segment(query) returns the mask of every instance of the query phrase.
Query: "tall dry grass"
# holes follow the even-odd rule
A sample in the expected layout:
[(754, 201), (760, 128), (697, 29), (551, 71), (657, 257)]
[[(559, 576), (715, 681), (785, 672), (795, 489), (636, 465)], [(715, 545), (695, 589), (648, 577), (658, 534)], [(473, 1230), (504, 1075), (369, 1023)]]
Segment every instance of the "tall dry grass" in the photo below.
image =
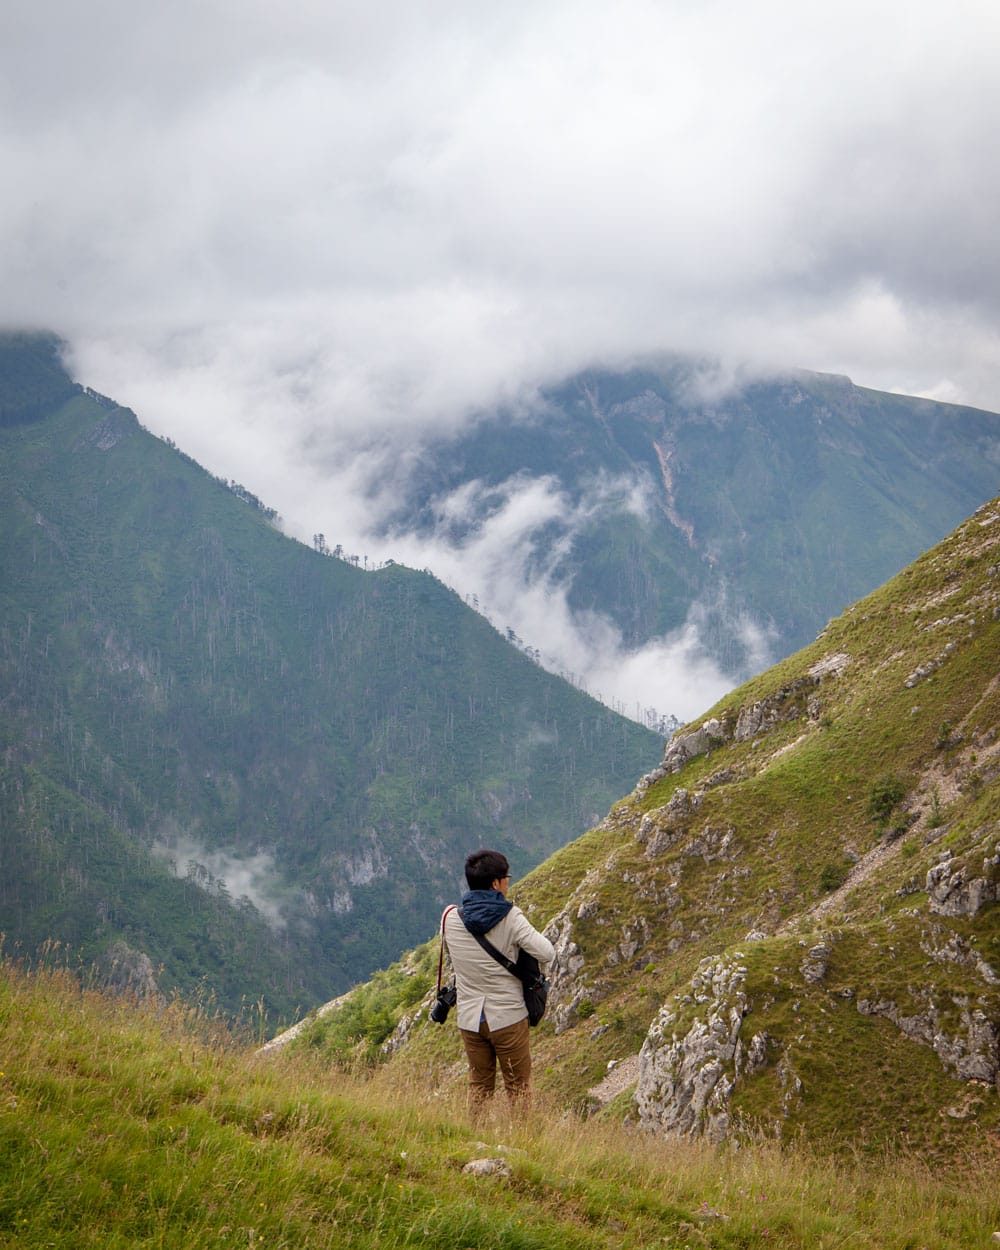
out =
[[(439, 1096), (411, 1075), (405, 1084), (383, 1073), (366, 1078), (333, 1072), (308, 1053), (259, 1056), (250, 1037), (235, 1034), (200, 1008), (183, 1003), (143, 1005), (85, 987), (67, 970), (22, 970), (8, 961), (0, 971), (0, 1245), (23, 1247), (286, 1247), (305, 1248), (418, 1246), (486, 1250), (573, 1250), (635, 1246), (869, 1248), (908, 1250), (986, 1246), (1000, 1221), (995, 1155), (982, 1151), (952, 1162), (947, 1176), (916, 1158), (834, 1161), (768, 1144), (737, 1150), (653, 1138), (611, 1122), (584, 1121), (540, 1100), (529, 1115), (511, 1120), (500, 1102), (485, 1123), (470, 1125), (461, 1092)], [(506, 1173), (477, 1178), (462, 1171), (465, 1164), (482, 1156), (502, 1160)]]

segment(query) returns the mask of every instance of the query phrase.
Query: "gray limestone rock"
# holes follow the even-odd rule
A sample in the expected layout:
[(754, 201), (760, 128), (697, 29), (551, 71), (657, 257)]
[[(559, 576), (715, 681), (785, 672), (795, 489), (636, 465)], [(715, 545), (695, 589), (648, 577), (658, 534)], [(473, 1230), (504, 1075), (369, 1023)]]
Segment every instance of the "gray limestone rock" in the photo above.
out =
[(820, 942), (810, 948), (799, 968), (805, 980), (814, 984), (824, 979), (832, 952), (832, 948), (827, 942)]
[(466, 1164), (462, 1169), (463, 1173), (479, 1177), (495, 1176), (505, 1178), (511, 1177), (513, 1173), (510, 1164), (505, 1160), (493, 1157), (473, 1160)]
[(737, 962), (717, 959), (703, 961), (692, 981), (693, 1000), (705, 1008), (680, 1030), (682, 1000), (663, 1008), (649, 1030), (641, 1052), (636, 1101), (641, 1123), (660, 1131), (692, 1137), (702, 1135), (718, 1142), (726, 1137), (729, 1127), (729, 1098), (735, 1081), (740, 1029), (746, 1009), (745, 968)]
[(966, 865), (956, 865), (950, 858), (946, 858), (927, 871), (925, 888), (928, 895), (928, 905), (931, 911), (946, 916), (975, 916), (986, 904), (1000, 900), (1000, 846), (994, 855), (983, 860), (983, 876), (972, 876)]
[(927, 995), (925, 1009), (906, 1015), (895, 1002), (882, 996), (875, 998), (857, 998), (857, 1010), (864, 1015), (880, 1015), (892, 1021), (906, 1036), (933, 1049), (944, 1066), (962, 1080), (979, 1080), (992, 1084), (1000, 1080), (1000, 1030), (995, 1020), (980, 1004), (954, 998), (947, 1013)]

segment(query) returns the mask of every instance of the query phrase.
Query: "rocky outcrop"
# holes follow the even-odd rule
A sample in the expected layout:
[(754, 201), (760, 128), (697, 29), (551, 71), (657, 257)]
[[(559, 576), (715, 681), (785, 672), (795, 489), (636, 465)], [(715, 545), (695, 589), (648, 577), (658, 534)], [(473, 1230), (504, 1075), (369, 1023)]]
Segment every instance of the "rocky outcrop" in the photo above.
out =
[[(651, 1026), (641, 1050), (636, 1102), (641, 1123), (658, 1131), (689, 1136), (706, 1135), (710, 1140), (721, 1141), (729, 1131), (729, 1099), (739, 1069), (749, 1063), (758, 1064), (765, 1041), (754, 1039), (748, 1048), (741, 1045), (740, 1033), (747, 1006), (745, 987), (746, 968), (737, 957), (704, 960), (692, 980), (692, 994), (679, 997), (662, 1009)], [(692, 1020), (689, 1015), (692, 1002), (699, 1008)]]
[(647, 859), (656, 859), (673, 845), (685, 831), (688, 818), (696, 812), (701, 804), (701, 794), (697, 791), (693, 796), (687, 789), (677, 788), (665, 806), (654, 809), (643, 816), (635, 833), (636, 841), (645, 846)]
[(944, 916), (974, 916), (988, 903), (1000, 901), (1000, 843), (997, 843), (994, 855), (983, 858), (982, 875), (974, 874), (967, 865), (955, 863), (946, 851), (941, 861), (927, 871), (925, 888), (928, 895), (928, 906), (931, 911)]
[(736, 851), (736, 831), (732, 826), (725, 827), (706, 827), (684, 847), (683, 855), (702, 858), (706, 864), (735, 857)]
[(547, 925), (544, 931), (545, 935), (553, 944), (556, 954), (548, 972), (551, 983), (547, 1017), (552, 1021), (557, 1035), (563, 1032), (575, 1022), (580, 1004), (589, 997), (590, 991), (580, 976), (586, 961), (573, 935), (573, 922), (568, 910), (564, 910)]
[(911, 689), (938, 670), (958, 649), (958, 643), (953, 640), (947, 644), (940, 654), (916, 668), (904, 681), (904, 688)]
[(121, 440), (139, 429), (138, 420), (129, 409), (123, 408), (89, 390), (89, 396), (108, 410), (108, 416), (79, 435), (76, 445), (76, 450), (91, 446), (101, 451), (109, 451), (118, 444)]
[(826, 976), (832, 949), (831, 945), (827, 942), (821, 941), (810, 948), (805, 958), (800, 965), (800, 971), (804, 979), (811, 984), (815, 984), (823, 980)]
[(377, 881), (386, 880), (390, 875), (391, 863), (383, 843), (373, 829), (358, 837), (358, 845), (349, 853), (342, 854), (336, 861), (335, 885), (329, 905), (334, 914), (340, 916), (348, 914), (354, 910), (353, 889), (365, 888)]
[(962, 1080), (977, 1080), (996, 1085), (1000, 1076), (1000, 1031), (995, 1016), (984, 1004), (957, 997), (945, 1004), (932, 1001), (928, 992), (923, 1006), (908, 1013), (888, 997), (858, 998), (857, 1009), (863, 1015), (884, 1017), (889, 1020), (908, 1037), (933, 1049), (946, 1069)]
[(714, 718), (706, 721), (697, 729), (676, 735), (668, 744), (661, 765), (640, 779), (635, 792), (640, 798), (652, 785), (666, 777), (681, 771), (690, 760), (706, 754), (717, 747), (723, 746), (730, 738), (722, 722)]
[(387, 1059), (407, 1045), (411, 1038), (414, 1029), (429, 1011), (436, 994), (436, 986), (434, 993), (428, 997), (415, 1012), (404, 1014), (391, 1034), (382, 1044), (379, 1049), (381, 1059)]
[(706, 754), (715, 748), (724, 745), (731, 735), (727, 733), (726, 728), (720, 720), (713, 718), (706, 721), (697, 729), (675, 737), (668, 746), (664, 754), (663, 767), (667, 773), (678, 773), (690, 759)]
[(640, 914), (622, 926), (620, 939), (607, 951), (606, 960), (610, 966), (624, 965), (634, 960), (639, 952), (649, 944), (652, 934), (650, 925), (646, 917)]
[[(799, 1105), (804, 1090), (788, 1051), (761, 1029), (746, 1037), (745, 1020), (762, 1006), (751, 994), (741, 953), (702, 960), (688, 994), (678, 995), (662, 1008), (649, 1030), (640, 1054), (636, 1104), (642, 1126), (663, 1133), (721, 1141), (732, 1131), (731, 1096), (739, 1083), (771, 1065), (781, 1088), (780, 1104), (776, 1105), (775, 1128)], [(922, 947), (937, 962), (950, 962), (973, 971), (981, 980), (983, 993), (942, 993), (927, 986), (910, 986), (908, 1007), (884, 993), (857, 993), (856, 1008), (861, 1016), (879, 1016), (889, 1021), (909, 1039), (934, 1051), (945, 1070), (963, 1082), (977, 1082), (1000, 1091), (1000, 1024), (995, 991), (1000, 978), (969, 941), (944, 931), (925, 934)], [(827, 978), (835, 938), (829, 937), (807, 946), (798, 968), (806, 985), (819, 987)], [(854, 998), (854, 991), (839, 989), (839, 998)]]
[[(792, 681), (767, 698), (741, 707), (734, 722), (710, 718), (694, 729), (674, 736), (667, 746), (661, 765), (642, 778), (635, 789), (640, 797), (657, 781), (681, 771), (690, 760), (704, 755), (731, 742), (747, 742), (769, 731), (779, 724), (805, 716), (812, 720), (818, 719), (822, 710), (818, 700), (807, 698), (808, 694), (825, 680), (839, 676), (851, 662), (851, 657), (841, 651), (822, 658), (812, 665), (806, 674)], [(720, 784), (716, 779), (709, 779), (708, 784)], [(732, 774), (721, 779), (732, 780)]]
[(925, 955), (942, 965), (952, 965), (960, 969), (972, 971), (986, 986), (1000, 987), (1000, 972), (984, 958), (973, 941), (949, 929), (924, 931), (921, 937), (920, 946)]
[(116, 992), (134, 996), (141, 1001), (156, 1001), (162, 997), (157, 981), (153, 964), (148, 954), (129, 945), (126, 941), (119, 939), (112, 944), (97, 962), (97, 967), (102, 975), (104, 984), (107, 988)]

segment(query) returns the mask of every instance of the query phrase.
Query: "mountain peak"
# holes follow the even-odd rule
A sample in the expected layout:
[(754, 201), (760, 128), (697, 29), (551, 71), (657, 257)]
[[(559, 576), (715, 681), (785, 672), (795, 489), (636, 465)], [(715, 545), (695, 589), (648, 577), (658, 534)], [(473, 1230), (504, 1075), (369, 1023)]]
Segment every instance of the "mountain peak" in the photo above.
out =
[(39, 419), (80, 391), (80, 387), (69, 377), (62, 359), (63, 343), (52, 333), (29, 331), (0, 332), (0, 427), (31, 422)]

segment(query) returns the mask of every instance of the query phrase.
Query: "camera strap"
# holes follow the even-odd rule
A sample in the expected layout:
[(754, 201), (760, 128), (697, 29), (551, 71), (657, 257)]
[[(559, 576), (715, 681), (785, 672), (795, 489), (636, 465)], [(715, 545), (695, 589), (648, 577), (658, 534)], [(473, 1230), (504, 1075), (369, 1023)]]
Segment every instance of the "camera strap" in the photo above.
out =
[(444, 930), (446, 918), (450, 911), (455, 910), (454, 905), (447, 907), (442, 915), (441, 924), (441, 936), (439, 954), (439, 961), (437, 979), (437, 990), (440, 994), (442, 983), (444, 944)]

